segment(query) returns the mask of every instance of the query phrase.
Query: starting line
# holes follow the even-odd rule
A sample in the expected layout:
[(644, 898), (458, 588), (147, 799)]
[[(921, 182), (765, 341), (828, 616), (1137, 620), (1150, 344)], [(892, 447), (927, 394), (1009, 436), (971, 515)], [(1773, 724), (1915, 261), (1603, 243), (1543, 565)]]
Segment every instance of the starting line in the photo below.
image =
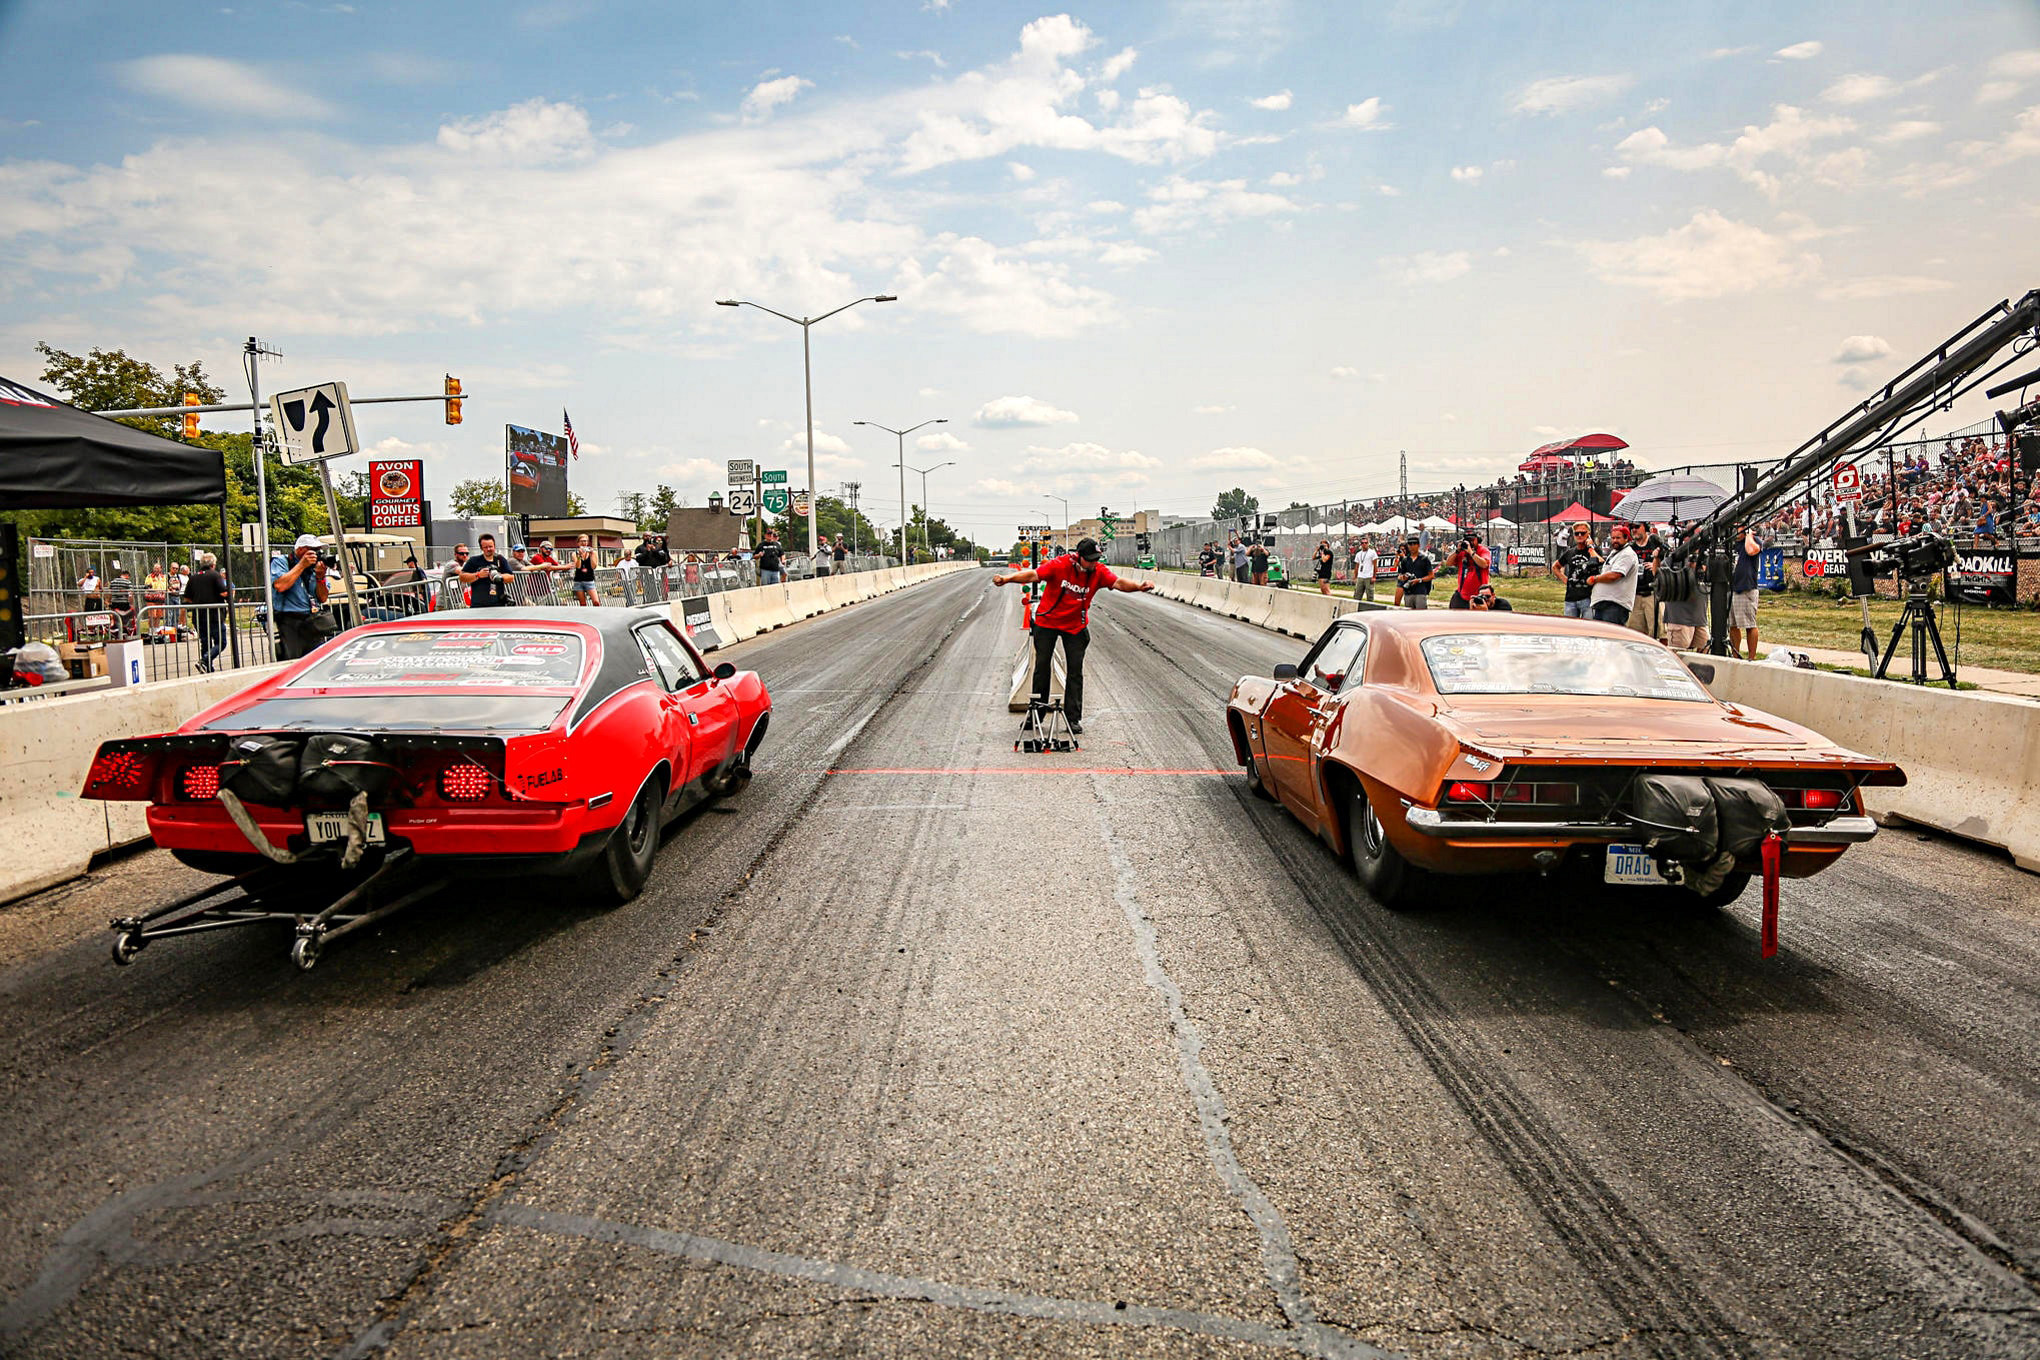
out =
[(936, 776), (941, 775), (1072, 775), (1222, 777), (1237, 772), (1232, 770), (1187, 768), (1068, 767), (1016, 766), (1012, 767), (898, 767), (832, 768), (825, 772), (829, 775)]

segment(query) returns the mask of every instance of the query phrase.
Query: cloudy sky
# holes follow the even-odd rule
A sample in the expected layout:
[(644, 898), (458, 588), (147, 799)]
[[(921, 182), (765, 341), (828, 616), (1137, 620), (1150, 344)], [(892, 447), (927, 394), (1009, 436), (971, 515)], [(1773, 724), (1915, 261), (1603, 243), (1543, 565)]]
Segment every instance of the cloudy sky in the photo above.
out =
[(596, 509), (664, 480), (700, 503), (735, 455), (801, 471), (800, 332), (760, 312), (711, 305), (731, 295), (801, 315), (891, 291), (812, 330), (821, 489), (860, 479), (876, 519), (899, 516), (893, 438), (852, 424), (949, 420), (909, 441), (909, 463), (955, 462), (929, 479), (935, 512), (989, 537), (1062, 509), (1205, 511), (1218, 488), (1240, 483), (1274, 505), (1391, 490), (1399, 450), (1422, 486), (1490, 478), (1554, 435), (1611, 429), (1657, 467), (1781, 453), (1992, 302), (2040, 285), (2040, 8), (2029, 3), (1520, 5), (1161, 0), (1058, 11), (973, 0), (445, 3), (0, 3), (0, 374), (34, 377), (33, 344), (121, 346), (164, 365), (197, 355), (239, 387), (236, 348), (252, 332), (285, 351), (267, 387), (342, 377), (358, 395), (432, 390), (449, 370), (475, 393), (457, 430), (428, 408), (365, 408), (363, 440), (428, 458), (428, 489), (500, 471), (503, 422), (555, 428), (568, 407), (584, 443), (574, 485)]

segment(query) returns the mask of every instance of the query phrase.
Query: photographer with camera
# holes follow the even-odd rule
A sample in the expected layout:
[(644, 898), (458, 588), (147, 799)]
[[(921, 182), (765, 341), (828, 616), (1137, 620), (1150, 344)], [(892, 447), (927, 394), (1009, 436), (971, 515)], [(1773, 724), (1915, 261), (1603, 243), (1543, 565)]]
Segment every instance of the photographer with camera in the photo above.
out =
[(1457, 585), (1447, 604), (1450, 609), (1470, 609), (1473, 598), (1488, 585), (1491, 575), (1491, 556), (1482, 545), (1480, 531), (1466, 530), (1451, 554), (1447, 557), (1445, 565), (1457, 569)]
[(1731, 574), (1731, 595), (1728, 624), (1729, 655), (1734, 656), (1739, 633), (1746, 643), (1744, 655), (1749, 662), (1758, 660), (1758, 560), (1765, 544), (1753, 525), (1739, 525), (1739, 541)]
[(1395, 604), (1412, 609), (1426, 609), (1437, 569), (1431, 559), (1419, 549), (1421, 541), (1418, 535), (1412, 534), (1405, 539), (1395, 565), (1397, 585)]
[(1264, 587), (1268, 584), (1269, 566), (1269, 548), (1256, 536), (1247, 551), (1251, 584)]
[(279, 660), (295, 660), (308, 654), (324, 640), (313, 624), (314, 613), (328, 598), (327, 567), (320, 554), (319, 538), (308, 533), (297, 536), (290, 555), (278, 554), (270, 562), (271, 603), (277, 631)]
[(515, 578), (516, 566), (497, 551), (496, 540), (492, 534), (484, 533), (479, 537), (477, 551), (460, 565), (457, 578), (469, 588), (470, 607), (477, 609), (507, 606), (511, 603), (508, 588)]

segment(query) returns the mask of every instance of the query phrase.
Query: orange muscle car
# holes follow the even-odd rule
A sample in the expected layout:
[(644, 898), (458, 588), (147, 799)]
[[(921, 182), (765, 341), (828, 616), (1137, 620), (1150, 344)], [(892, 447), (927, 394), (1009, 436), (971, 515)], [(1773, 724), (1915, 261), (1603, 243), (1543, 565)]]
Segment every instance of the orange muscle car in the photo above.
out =
[(1702, 682), (1713, 671), (1629, 630), (1600, 623), (1508, 613), (1383, 610), (1344, 616), (1329, 628), (1298, 664), (1239, 680), (1228, 699), (1227, 721), (1236, 755), (1254, 792), (1279, 801), (1340, 854), (1350, 853), (1363, 885), (1386, 907), (1406, 906), (1423, 893), (1426, 876), (1584, 869), (1612, 884), (1679, 884), (1712, 905), (1733, 901), (1768, 864), (1766, 953), (1771, 947), (1777, 878), (1812, 875), (1877, 830), (1860, 802), (1861, 786), (1904, 784), (1899, 767), (1843, 750), (1806, 728), (1713, 698)]

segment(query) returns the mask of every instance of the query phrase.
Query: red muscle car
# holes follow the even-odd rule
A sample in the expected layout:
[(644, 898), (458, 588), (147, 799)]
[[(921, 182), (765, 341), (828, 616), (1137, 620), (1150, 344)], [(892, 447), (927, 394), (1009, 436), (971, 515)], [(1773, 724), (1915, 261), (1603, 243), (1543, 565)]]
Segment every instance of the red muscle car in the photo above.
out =
[(364, 626), (343, 633), (298, 662), (190, 719), (173, 733), (107, 742), (98, 751), (82, 796), (146, 802), (152, 839), (188, 865), (219, 874), (278, 873), (304, 884), (339, 880), (338, 868), (397, 856), (469, 872), (572, 872), (589, 896), (618, 903), (636, 897), (649, 875), (663, 825), (692, 793), (730, 794), (742, 785), (770, 722), (771, 700), (757, 674), (709, 663), (668, 619), (643, 611), (530, 609), (453, 612)]
[(1339, 853), (1350, 854), (1362, 884), (1386, 907), (1402, 907), (1423, 897), (1428, 876), (1585, 869), (1609, 884), (1680, 884), (1711, 904), (1733, 901), (1771, 858), (1772, 879), (1814, 874), (1877, 829), (1861, 804), (1862, 787), (1905, 783), (1897, 766), (1850, 752), (1795, 724), (1715, 699), (1702, 683), (1713, 671), (1625, 628), (1560, 618), (1470, 611), (1369, 611), (1339, 619), (1296, 665), (1239, 680), (1228, 701), (1227, 721), (1236, 756), (1255, 792), (1280, 802)]

